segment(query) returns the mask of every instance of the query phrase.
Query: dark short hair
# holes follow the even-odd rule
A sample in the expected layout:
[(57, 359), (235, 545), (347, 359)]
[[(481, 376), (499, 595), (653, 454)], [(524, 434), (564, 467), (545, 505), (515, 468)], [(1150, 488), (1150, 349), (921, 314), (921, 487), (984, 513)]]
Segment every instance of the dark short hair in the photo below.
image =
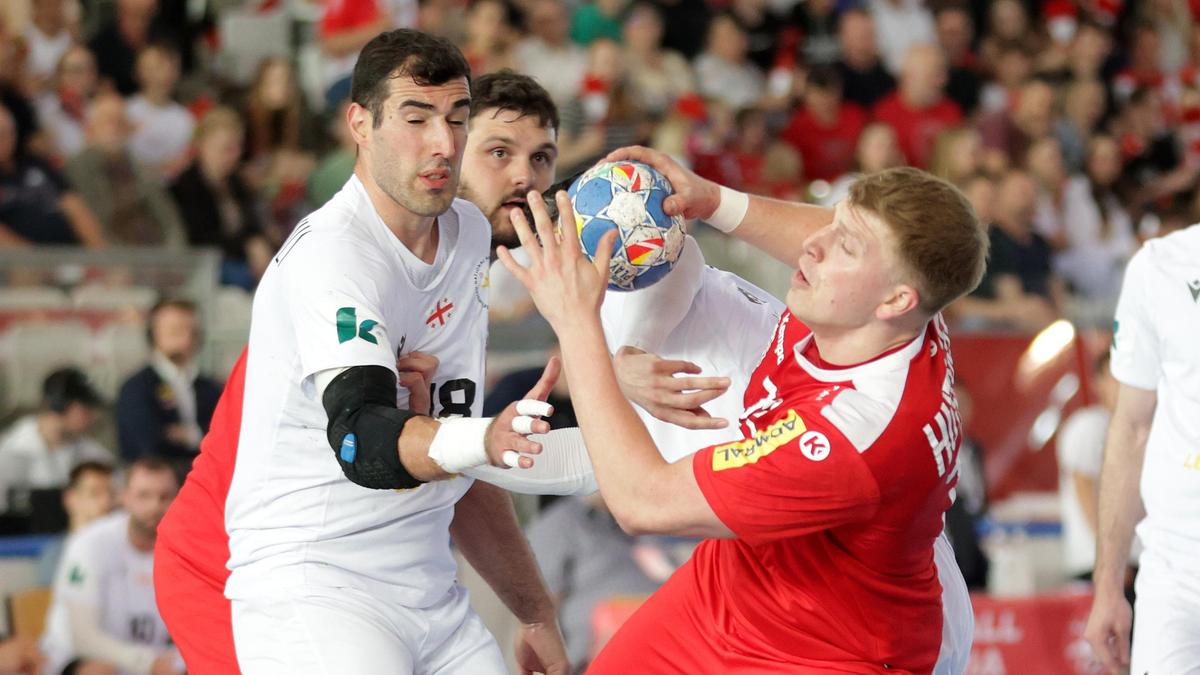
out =
[(125, 472), (125, 479), (127, 483), (129, 479), (136, 471), (143, 471), (151, 473), (163, 472), (170, 473), (178, 483), (179, 477), (174, 466), (164, 458), (154, 455), (145, 455), (136, 459), (127, 466)]
[(78, 403), (94, 408), (102, 406), (102, 399), (92, 385), (86, 374), (74, 367), (67, 367), (56, 370), (48, 375), (43, 382), (43, 403), (44, 407), (54, 412), (64, 412), (72, 403)]
[(448, 40), (412, 29), (398, 29), (381, 33), (368, 42), (360, 52), (352, 74), (350, 100), (370, 111), (373, 117), (373, 126), (378, 128), (382, 121), (382, 105), (387, 96), (387, 82), (394, 77), (411, 77), (419, 86), (437, 86), (459, 78), (465, 78), (470, 84), (470, 68), (460, 49)]
[(92, 473), (99, 474), (109, 478), (114, 473), (114, 469), (112, 465), (97, 461), (88, 460), (80, 462), (73, 467), (70, 472), (68, 481), (65, 489), (73, 489), (77, 487), (85, 475)]
[(559, 118), (557, 108), (546, 89), (530, 76), (518, 73), (510, 69), (503, 69), (496, 72), (483, 75), (472, 83), (471, 119), (485, 110), (494, 109), (513, 111), (522, 116), (536, 116), (539, 125), (557, 130), (559, 126)]
[(807, 76), (807, 85), (827, 91), (836, 91), (840, 93), (842, 89), (842, 77), (835, 67), (825, 65), (814, 67)]

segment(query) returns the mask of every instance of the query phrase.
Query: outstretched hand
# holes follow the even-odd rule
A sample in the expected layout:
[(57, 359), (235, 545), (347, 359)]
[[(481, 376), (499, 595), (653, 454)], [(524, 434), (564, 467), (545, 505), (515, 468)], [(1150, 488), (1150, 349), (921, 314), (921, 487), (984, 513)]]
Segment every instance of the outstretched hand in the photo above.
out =
[(528, 267), (518, 263), (507, 248), (502, 246), (497, 249), (498, 257), (505, 266), (529, 291), (539, 311), (560, 335), (562, 329), (590, 315), (597, 318), (608, 280), (610, 259), (617, 234), (615, 229), (605, 234), (599, 242), (595, 259), (591, 261), (585, 256), (575, 229), (575, 216), (567, 192), (560, 191), (555, 195), (563, 230), (559, 236), (540, 196), (535, 192), (529, 193), (528, 202), (534, 216), (537, 238), (521, 210), (513, 210), (510, 216), (524, 251), (529, 255), (531, 262)]
[(700, 367), (691, 362), (665, 359), (636, 348), (623, 346), (614, 354), (614, 367), (622, 392), (632, 401), (660, 420), (688, 429), (720, 429), (729, 426), (727, 419), (711, 417), (701, 406), (722, 395), (731, 385), (728, 377), (695, 377), (701, 373)]

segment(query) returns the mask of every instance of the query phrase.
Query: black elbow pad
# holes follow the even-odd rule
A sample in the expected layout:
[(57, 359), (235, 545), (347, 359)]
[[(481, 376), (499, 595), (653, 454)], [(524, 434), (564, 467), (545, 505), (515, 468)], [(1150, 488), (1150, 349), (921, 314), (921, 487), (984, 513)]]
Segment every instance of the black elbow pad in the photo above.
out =
[(322, 397), (322, 403), (328, 415), (327, 437), (342, 471), (349, 480), (361, 486), (374, 489), (408, 489), (418, 487), (424, 482), (413, 477), (399, 460), (398, 439), (405, 423), (417, 414), (396, 408), (397, 378), (389, 369), (381, 366), (355, 366), (337, 375), (326, 388)]

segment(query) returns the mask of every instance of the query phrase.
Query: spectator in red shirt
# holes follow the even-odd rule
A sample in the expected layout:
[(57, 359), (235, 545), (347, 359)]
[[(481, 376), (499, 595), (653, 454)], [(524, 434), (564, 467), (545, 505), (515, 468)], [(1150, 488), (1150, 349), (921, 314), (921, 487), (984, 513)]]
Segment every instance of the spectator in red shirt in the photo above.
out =
[(898, 90), (877, 103), (873, 112), (876, 120), (889, 124), (896, 130), (901, 148), (909, 164), (921, 168), (927, 167), (936, 136), (944, 130), (958, 125), (963, 117), (958, 105), (944, 95), (943, 89), (947, 80), (945, 60), (938, 48), (930, 45), (920, 45), (912, 48), (905, 57)]
[(842, 100), (842, 85), (840, 77), (835, 69), (824, 67), (815, 69), (809, 74), (802, 107), (797, 109), (780, 137), (796, 148), (802, 156), (807, 176), (813, 179), (834, 180), (852, 167), (858, 137), (870, 119), (859, 105)]

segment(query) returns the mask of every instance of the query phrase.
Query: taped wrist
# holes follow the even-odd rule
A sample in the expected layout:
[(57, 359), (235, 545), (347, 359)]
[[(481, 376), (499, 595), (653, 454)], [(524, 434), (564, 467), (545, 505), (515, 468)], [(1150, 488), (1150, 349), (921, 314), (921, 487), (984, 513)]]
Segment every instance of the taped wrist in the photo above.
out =
[(413, 477), (401, 463), (398, 450), (398, 439), (406, 422), (418, 414), (397, 409), (397, 379), (393, 371), (381, 366), (355, 366), (337, 375), (325, 389), (321, 400), (329, 418), (327, 437), (342, 471), (349, 480), (361, 486), (374, 489), (408, 489), (417, 487), (425, 482)]

